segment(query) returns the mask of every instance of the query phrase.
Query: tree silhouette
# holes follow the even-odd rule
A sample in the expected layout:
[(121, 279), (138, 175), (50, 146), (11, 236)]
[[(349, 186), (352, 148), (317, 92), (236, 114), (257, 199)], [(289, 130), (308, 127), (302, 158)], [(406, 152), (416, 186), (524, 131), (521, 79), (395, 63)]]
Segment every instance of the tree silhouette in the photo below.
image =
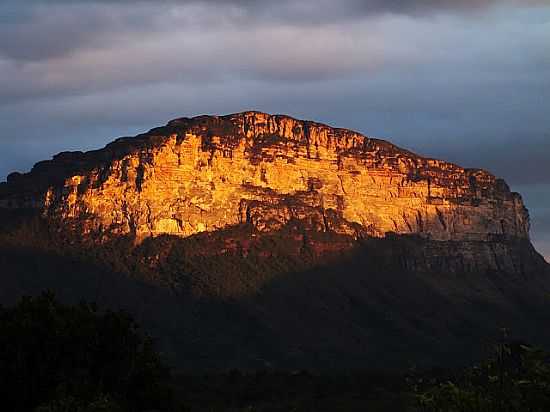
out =
[(47, 292), (37, 297), (25, 297), (13, 308), (0, 308), (0, 392), (2, 396), (3, 410), (18, 411), (31, 411), (42, 405), (39, 411), (68, 410), (102, 410), (101, 405), (111, 405), (110, 410), (130, 410), (135, 411), (166, 408), (169, 403), (169, 391), (163, 383), (168, 374), (153, 346), (150, 338), (142, 334), (134, 320), (125, 312), (101, 311), (93, 304), (64, 305), (57, 301), (52, 293)]
[(514, 412), (518, 411), (543, 412), (550, 410), (550, 364), (548, 354), (541, 350), (518, 342), (496, 344), (495, 357), (475, 367), (467, 369), (460, 377), (442, 382), (436, 383), (418, 394), (418, 405), (421, 412)]

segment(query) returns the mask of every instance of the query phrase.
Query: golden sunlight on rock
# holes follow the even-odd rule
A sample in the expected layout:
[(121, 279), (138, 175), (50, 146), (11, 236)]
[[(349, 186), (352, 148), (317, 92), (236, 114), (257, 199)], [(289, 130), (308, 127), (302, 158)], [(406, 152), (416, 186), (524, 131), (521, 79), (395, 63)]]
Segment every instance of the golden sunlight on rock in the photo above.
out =
[(47, 167), (54, 169), (63, 161), (83, 162), (82, 174), (64, 176), (62, 185), (36, 189), (30, 198), (2, 198), (4, 206), (31, 202), (35, 206), (41, 207), (46, 215), (77, 226), (87, 234), (132, 234), (139, 239), (162, 234), (185, 236), (243, 223), (253, 224), (259, 231), (277, 230), (292, 220), (304, 221), (314, 230), (344, 233), (356, 237), (369, 236), (384, 237), (387, 233), (416, 234), (436, 240), (486, 240), (496, 236), (527, 238), (529, 229), (528, 214), (519, 195), (511, 192), (503, 181), (482, 170), (467, 169), (442, 161), (424, 158), (382, 140), (369, 138), (349, 130), (331, 128), (325, 125), (257, 112), (247, 112), (222, 117), (206, 116), (174, 120), (166, 126), (136, 137), (120, 139), (100, 151), (57, 155)]

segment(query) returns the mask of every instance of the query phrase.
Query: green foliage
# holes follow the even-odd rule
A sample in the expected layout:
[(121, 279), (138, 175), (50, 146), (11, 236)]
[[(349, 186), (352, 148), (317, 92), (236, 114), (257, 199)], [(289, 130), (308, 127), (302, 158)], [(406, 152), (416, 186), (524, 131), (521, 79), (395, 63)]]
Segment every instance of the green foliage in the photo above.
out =
[(426, 412), (511, 412), (519, 411), (542, 412), (550, 410), (550, 363), (547, 355), (541, 350), (518, 343), (497, 345), (494, 358), (478, 366), (467, 370), (454, 381), (438, 382), (419, 391), (417, 397), (419, 410)]
[(0, 390), (5, 410), (30, 411), (41, 405), (39, 411), (84, 411), (117, 410), (114, 405), (119, 404), (132, 411), (136, 411), (167, 406), (169, 396), (162, 383), (167, 373), (152, 345), (151, 339), (142, 335), (138, 327), (131, 317), (123, 312), (99, 311), (95, 305), (84, 303), (73, 306), (60, 304), (51, 293), (45, 293), (38, 297), (25, 297), (13, 308), (0, 308)]

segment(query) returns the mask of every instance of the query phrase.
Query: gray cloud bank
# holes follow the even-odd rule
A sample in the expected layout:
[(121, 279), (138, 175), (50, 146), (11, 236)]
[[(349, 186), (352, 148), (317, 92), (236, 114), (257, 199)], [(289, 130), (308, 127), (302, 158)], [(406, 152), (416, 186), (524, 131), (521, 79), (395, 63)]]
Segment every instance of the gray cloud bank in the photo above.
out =
[(550, 121), (548, 115), (550, 100), (550, 1), (393, 1), (317, 0), (272, 2), (239, 0), (197, 1), (118, 1), (4, 0), (0, 5), (0, 165), (0, 180), (13, 170), (23, 170), (61, 150), (94, 149), (121, 135), (132, 135), (180, 116), (256, 109), (313, 119), (379, 136), (426, 155), (447, 159), (471, 167), (483, 167), (507, 179), (514, 189), (523, 192), (533, 215), (534, 238), (540, 250), (550, 257), (550, 200), (543, 194), (550, 191)]
[[(130, 35), (145, 31), (161, 31), (175, 24), (193, 25), (208, 22), (217, 24), (221, 22), (239, 24), (292, 24), (301, 26), (331, 23), (346, 23), (384, 14), (419, 17), (436, 15), (440, 13), (480, 12), (492, 7), (518, 6), (532, 7), (550, 4), (548, 0), (333, 0), (282, 0), (275, 2), (267, 0), (67, 0), (3, 0), (0, 8), (0, 54), (20, 60), (35, 60), (63, 55), (83, 46), (104, 42), (114, 35), (123, 33)], [(215, 27), (210, 25), (208, 31)]]

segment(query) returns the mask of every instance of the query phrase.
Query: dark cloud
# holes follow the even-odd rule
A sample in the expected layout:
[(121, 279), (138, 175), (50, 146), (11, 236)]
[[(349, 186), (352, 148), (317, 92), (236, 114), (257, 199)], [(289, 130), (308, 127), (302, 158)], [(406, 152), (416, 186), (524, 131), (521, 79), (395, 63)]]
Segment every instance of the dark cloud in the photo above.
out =
[(149, 7), (143, 7), (148, 3), (144, 2), (142, 6), (108, 6), (108, 1), (101, 4), (94, 2), (72, 2), (68, 5), (56, 1), (48, 2), (27, 2), (23, 4), (10, 5), (8, 0), (8, 4), (0, 7), (0, 15), (5, 16), (0, 21), (0, 56), (22, 62), (37, 61), (60, 57), (71, 53), (80, 48), (97, 47), (124, 35), (130, 36), (134, 33), (154, 30), (156, 22), (155, 18), (161, 11), (158, 6), (154, 11)]
[[(92, 93), (147, 84), (183, 82), (192, 83), (219, 82), (234, 77), (275, 82), (305, 82), (362, 76), (369, 84), (373, 73), (386, 71), (392, 75), (391, 82), (398, 77), (405, 88), (417, 84), (440, 85), (444, 91), (456, 86), (457, 95), (464, 95), (465, 87), (485, 88), (489, 93), (513, 79), (519, 87), (540, 89), (541, 79), (547, 79), (550, 68), (550, 51), (545, 24), (522, 20), (517, 17), (499, 24), (487, 35), (485, 25), (494, 21), (482, 21), (464, 26), (463, 21), (448, 17), (426, 20), (395, 16), (375, 17), (352, 23), (312, 25), (278, 23), (264, 24), (253, 22), (237, 25), (225, 12), (218, 14), (199, 8), (180, 10), (147, 8), (138, 8), (96, 11), (88, 26), (82, 25), (84, 34), (87, 28), (99, 28), (81, 39), (69, 33), (78, 29), (78, 19), (56, 19), (50, 15), (42, 27), (57, 27), (50, 36), (46, 29), (15, 31), (24, 36), (10, 35), (10, 25), (1, 25), (0, 32), (6, 32), (0, 39), (0, 53), (4, 50), (5, 59), (0, 58), (0, 69), (4, 74), (0, 79), (0, 104), (31, 98)], [(403, 90), (393, 90), (390, 83), (388, 93), (397, 93), (393, 108), (410, 98), (423, 99), (436, 93), (403, 94)], [(103, 18), (120, 24), (101, 23)], [(526, 30), (522, 36), (516, 36), (520, 30)], [(79, 7), (74, 13), (85, 13)], [(447, 99), (445, 104), (453, 104), (452, 99)], [(236, 19), (244, 18), (236, 12)]]
[(535, 5), (550, 4), (550, 0), (363, 0), (344, 0), (337, 2), (330, 0), (282, 0), (278, 2), (263, 0), (100, 0), (27, 0), (23, 2), (16, 0), (4, 0), (0, 5), (0, 56), (21, 64), (63, 57), (83, 49), (103, 47), (133, 37), (139, 38), (141, 34), (153, 35), (160, 32), (200, 26), (203, 31), (206, 26), (209, 32), (219, 26), (232, 26), (234, 31), (248, 27), (301, 27), (322, 25), (355, 24), (363, 19), (386, 13), (419, 17), (435, 13), (478, 10), (486, 10), (492, 6)]

